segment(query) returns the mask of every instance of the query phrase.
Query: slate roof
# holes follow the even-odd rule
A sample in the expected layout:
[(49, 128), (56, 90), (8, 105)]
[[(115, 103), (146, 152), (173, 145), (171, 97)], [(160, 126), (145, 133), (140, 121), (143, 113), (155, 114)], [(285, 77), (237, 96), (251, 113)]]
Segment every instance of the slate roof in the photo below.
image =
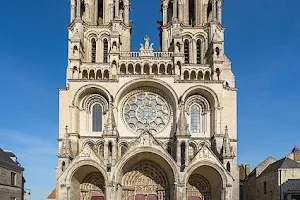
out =
[(289, 158), (286, 157), (273, 163), (268, 166), (261, 174), (262, 175), (264, 175), (278, 170), (279, 169), (287, 169), (296, 168), (300, 168), (300, 163), (297, 162)]
[(10, 154), (7, 153), (0, 148), (0, 165), (3, 165), (14, 168), (21, 170), (24, 170), (19, 164), (15, 162), (10, 158)]

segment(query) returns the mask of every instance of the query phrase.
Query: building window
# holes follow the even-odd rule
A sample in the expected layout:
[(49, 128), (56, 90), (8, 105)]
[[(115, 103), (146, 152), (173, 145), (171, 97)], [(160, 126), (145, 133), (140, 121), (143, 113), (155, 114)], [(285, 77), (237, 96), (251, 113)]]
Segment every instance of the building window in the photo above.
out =
[(96, 40), (93, 38), (91, 41), (91, 62), (94, 63), (96, 62)]
[(264, 194), (267, 194), (267, 185), (266, 181), (262, 184), (264, 184)]
[(227, 162), (226, 168), (230, 173), (231, 169), (230, 164), (231, 163)]
[(16, 173), (12, 172), (11, 173), (11, 186), (16, 186)]
[(121, 156), (124, 156), (128, 149), (127, 144), (126, 146), (125, 144), (121, 146)]
[(201, 64), (201, 41), (199, 40), (197, 40), (197, 64)]
[(191, 106), (191, 118), (190, 116), (191, 132), (193, 133), (199, 133), (200, 131), (200, 110), (201, 110), (199, 105), (195, 104)]
[(189, 40), (186, 39), (184, 43), (184, 59), (186, 60), (184, 60), (187, 65), (189, 62)]
[(107, 39), (104, 39), (103, 44), (104, 45), (103, 48), (104, 55), (103, 58), (103, 62), (106, 63), (108, 62), (108, 43)]
[(102, 132), (102, 106), (100, 104), (96, 104), (93, 106), (92, 113), (92, 131), (95, 132)]
[(11, 197), (10, 200), (17, 200), (17, 198), (15, 197)]

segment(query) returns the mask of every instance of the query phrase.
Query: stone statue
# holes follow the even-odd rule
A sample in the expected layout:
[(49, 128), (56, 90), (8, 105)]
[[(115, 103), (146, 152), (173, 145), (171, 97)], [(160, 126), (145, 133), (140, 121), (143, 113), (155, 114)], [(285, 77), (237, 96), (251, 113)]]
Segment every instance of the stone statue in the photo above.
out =
[(151, 43), (150, 45), (150, 39), (148, 35), (147, 34), (144, 38), (144, 44), (140, 44), (141, 47), (140, 50), (153, 50), (153, 47), (154, 43)]
[(144, 38), (145, 44), (144, 48), (147, 49), (149, 49), (149, 43), (150, 39), (148, 35), (147, 34)]

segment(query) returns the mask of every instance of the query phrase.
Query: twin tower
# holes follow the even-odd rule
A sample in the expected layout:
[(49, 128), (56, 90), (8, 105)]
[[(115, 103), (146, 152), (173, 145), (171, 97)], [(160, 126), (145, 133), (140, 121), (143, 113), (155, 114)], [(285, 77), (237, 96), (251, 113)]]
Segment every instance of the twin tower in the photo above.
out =
[[(159, 21), (160, 39), (160, 52), (153, 52), (153, 48), (144, 50), (141, 52), (131, 52), (131, 34), (132, 30), (130, 17), (131, 5), (131, 0), (71, 0), (71, 23), (69, 27), (69, 63), (68, 78), (75, 79), (117, 79), (117, 74), (163, 74), (176, 75), (177, 79), (190, 80), (220, 80), (221, 76), (220, 72), (221, 70), (218, 60), (222, 58), (228, 61), (225, 57), (224, 52), (224, 32), (225, 28), (222, 25), (222, 0), (161, 0), (160, 4), (162, 15), (162, 21)], [(152, 66), (151, 60), (145, 67), (142, 62), (137, 66), (128, 65), (125, 60), (136, 59), (139, 57), (157, 59), (171, 61), (171, 66), (166, 66), (167, 62), (160, 66)], [(101, 65), (101, 71), (89, 70), (84, 70), (83, 63), (96, 64)], [(232, 86), (234, 85), (233, 81), (229, 78), (231, 74), (229, 69), (228, 73), (223, 74), (226, 78), (227, 83)], [(202, 65), (212, 70), (191, 70), (191, 66), (198, 68)]]

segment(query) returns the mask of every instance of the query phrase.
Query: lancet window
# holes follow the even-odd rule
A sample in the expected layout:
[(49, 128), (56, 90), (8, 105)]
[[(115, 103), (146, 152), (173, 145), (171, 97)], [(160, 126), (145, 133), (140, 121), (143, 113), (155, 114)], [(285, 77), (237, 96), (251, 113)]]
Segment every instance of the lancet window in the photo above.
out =
[(103, 110), (101, 105), (97, 103), (97, 104), (94, 105), (92, 111), (92, 131), (95, 132), (102, 132), (102, 127), (103, 121), (102, 123), (103, 119), (102, 121), (103, 115)]
[(199, 133), (200, 131), (200, 123), (201, 109), (199, 105), (195, 104), (194, 103), (191, 107), (191, 118), (190, 116), (191, 132), (194, 133)]
[(91, 41), (91, 62), (94, 63), (96, 62), (96, 40), (93, 38)]
[(103, 58), (103, 62), (106, 63), (108, 62), (108, 40), (105, 38), (103, 42), (103, 51), (104, 53)]
[(186, 108), (188, 111), (188, 117), (190, 132), (192, 134), (197, 134), (195, 135), (209, 133), (210, 131), (210, 125), (211, 121), (210, 116), (210, 105), (206, 98), (200, 95), (194, 95), (190, 97), (189, 97), (186, 103)]
[(184, 43), (184, 60), (187, 65), (189, 62), (189, 40), (186, 39)]
[(201, 53), (201, 41), (199, 38), (197, 41), (196, 47), (197, 45), (197, 64), (201, 64), (201, 59), (202, 61), (201, 55), (202, 51)]

